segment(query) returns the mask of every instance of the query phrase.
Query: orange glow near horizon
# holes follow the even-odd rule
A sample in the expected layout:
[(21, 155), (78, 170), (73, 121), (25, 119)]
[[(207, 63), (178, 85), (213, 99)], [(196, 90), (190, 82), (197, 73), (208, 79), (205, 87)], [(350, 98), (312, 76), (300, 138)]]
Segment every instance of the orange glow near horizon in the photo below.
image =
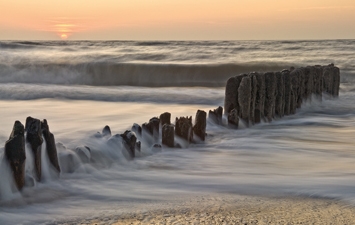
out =
[(69, 37), (68, 36), (67, 34), (61, 34), (61, 39), (65, 40)]
[(10, 1), (0, 0), (0, 8), (4, 9), (0, 15), (0, 39), (50, 39), (61, 38), (61, 34), (66, 34), (69, 39), (141, 39), (153, 39), (157, 40), (166, 39), (174, 40), (213, 39), (321, 39), (342, 38), (355, 38), (355, 30), (351, 28), (355, 19), (355, 0), (339, 0), (335, 2), (330, 0), (310, 0), (306, 1), (292, 0), (287, 1), (273, 0), (196, 0), (192, 1), (182, 0), (153, 0), (149, 1), (143, 0), (103, 0), (99, 2), (91, 0), (70, 0), (56, 1), (34, 0), (20, 0)]

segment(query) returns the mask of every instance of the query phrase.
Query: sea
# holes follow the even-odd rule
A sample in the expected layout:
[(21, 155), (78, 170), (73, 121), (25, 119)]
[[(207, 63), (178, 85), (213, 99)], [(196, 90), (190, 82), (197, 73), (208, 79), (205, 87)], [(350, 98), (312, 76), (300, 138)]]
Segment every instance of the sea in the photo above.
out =
[[(267, 196), (298, 196), (335, 199), (355, 204), (355, 40), (290, 40), (284, 41), (0, 41), (0, 224), (52, 224), (70, 222), (74, 224), (84, 218), (129, 212), (127, 205), (138, 206), (150, 202), (161, 204), (175, 197), (181, 199), (188, 196), (224, 193), (240, 195)], [(165, 112), (170, 112), (174, 123), (176, 117), (187, 116), (195, 117), (197, 109), (208, 111), (224, 105), (225, 84), (228, 78), (242, 73), (275, 71), (311, 65), (327, 65), (331, 63), (340, 68), (341, 83), (339, 97), (334, 98), (326, 95), (321, 99), (314, 97), (297, 109), (296, 114), (248, 127), (241, 124), (239, 129), (233, 129), (207, 121), (206, 140), (175, 148), (156, 148), (143, 143), (141, 149), (134, 160), (128, 159), (121, 148), (109, 146), (106, 140), (95, 137), (106, 125), (110, 126), (113, 135), (129, 131), (134, 123), (143, 124)], [(8, 166), (4, 161), (4, 146), (10, 135), (14, 123), (17, 119), (24, 124), (28, 116), (40, 119), (47, 119), (50, 130), (54, 135), (62, 171), (59, 177), (53, 176), (45, 151), (42, 151), (42, 182), (33, 181), (20, 192), (13, 189), (13, 183)], [(76, 155), (75, 148), (86, 146), (93, 152), (91, 162), (84, 162)], [(26, 144), (26, 173), (30, 179), (33, 168), (33, 157)], [(72, 155), (72, 161), (68, 162), (68, 155)]]

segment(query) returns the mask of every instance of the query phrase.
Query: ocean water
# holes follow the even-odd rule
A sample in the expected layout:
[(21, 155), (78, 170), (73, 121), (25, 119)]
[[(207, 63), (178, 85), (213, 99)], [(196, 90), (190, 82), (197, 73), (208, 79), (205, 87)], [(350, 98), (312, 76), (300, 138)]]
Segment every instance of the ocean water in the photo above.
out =
[[(84, 41), (57, 41), (39, 42), (0, 41), (0, 224), (24, 224), (59, 223), (65, 221), (75, 221), (83, 218), (127, 211), (127, 204), (140, 204), (148, 201), (163, 202), (174, 196), (188, 196), (192, 194), (227, 193), (258, 195), (276, 195), (336, 198), (355, 204), (355, 40), (324, 40), (320, 41), (247, 41), (155, 42), (109, 41), (98, 42)], [(207, 122), (207, 140), (203, 143), (190, 144), (187, 148), (158, 150), (143, 144), (141, 152), (133, 161), (127, 159), (121, 151), (92, 136), (106, 125), (110, 126), (113, 134), (119, 134), (130, 128), (133, 123), (141, 124), (166, 111), (171, 112), (173, 122), (177, 116), (195, 116), (197, 109), (208, 111), (224, 103), (224, 86), (228, 78), (240, 73), (256, 71), (278, 71), (292, 66), (325, 65), (333, 63), (341, 69), (340, 96), (336, 99), (326, 96), (320, 101), (316, 98), (302, 105), (296, 114), (251, 127), (234, 130)], [(11, 132), (14, 121), (19, 120), (24, 124), (27, 116), (48, 120), (51, 132), (55, 135), (62, 173), (59, 178), (53, 177), (46, 156), (43, 155), (43, 181), (34, 183), (34, 187), (25, 187), (21, 193), (11, 190), (12, 181), (6, 164), (2, 161), (5, 143)], [(84, 163), (75, 155), (74, 148), (85, 145), (93, 150), (94, 163)], [(27, 149), (26, 170), (29, 174), (33, 167), (31, 152)], [(74, 155), (74, 164), (70, 169), (66, 158), (69, 154)]]

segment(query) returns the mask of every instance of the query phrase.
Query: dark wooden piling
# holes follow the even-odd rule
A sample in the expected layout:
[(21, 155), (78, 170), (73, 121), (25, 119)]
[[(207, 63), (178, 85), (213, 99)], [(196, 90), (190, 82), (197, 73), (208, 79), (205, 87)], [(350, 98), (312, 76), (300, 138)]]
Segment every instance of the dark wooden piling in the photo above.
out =
[(334, 76), (333, 65), (331, 64), (327, 66), (323, 66), (323, 92), (324, 92), (331, 96), (333, 95), (334, 91), (333, 92), (334, 86)]
[(166, 124), (171, 124), (171, 113), (167, 112), (162, 113), (159, 117), (161, 127), (162, 126)]
[(269, 122), (273, 119), (275, 110), (276, 91), (276, 87), (277, 81), (276, 76), (274, 72), (268, 72), (264, 74), (265, 78), (265, 98), (264, 113), (267, 120)]
[(12, 132), (10, 135), (9, 139), (5, 144), (5, 157), (9, 164), (11, 169), (14, 180), (18, 189), (21, 190), (23, 187), (25, 183), (25, 162), (26, 158), (25, 145), (24, 131), (24, 127), (21, 122), (17, 121), (15, 121)]
[(323, 88), (323, 68), (324, 67), (318, 65), (314, 66), (315, 70), (315, 72), (313, 78), (313, 92), (316, 96), (318, 100), (322, 100)]
[(107, 138), (111, 137), (112, 133), (111, 135), (111, 130), (109, 126), (107, 125), (103, 128), (102, 132), (102, 136), (104, 137), (108, 137)]
[(290, 71), (288, 70), (283, 70), (281, 73), (281, 74), (284, 79), (285, 90), (284, 101), (284, 115), (290, 115), (291, 109), (291, 95), (292, 89), (291, 80)]
[(294, 70), (290, 72), (291, 86), (291, 93), (290, 110), (290, 114), (295, 114), (297, 108), (297, 104), (299, 95), (299, 91), (298, 87), (299, 83), (298, 77), (298, 73), (296, 69), (294, 69)]
[(284, 116), (285, 100), (284, 101), (285, 95), (285, 84), (284, 77), (281, 72), (277, 72), (275, 73), (276, 79), (276, 88), (275, 107), (275, 116), (279, 117), (283, 117)]
[(35, 168), (34, 169), (35, 174), (35, 179), (38, 181), (42, 180), (41, 179), (41, 152), (43, 140), (42, 135), (41, 125), (41, 121), (38, 119), (30, 117), (27, 117), (26, 120), (25, 130), (26, 132), (26, 141), (30, 144), (32, 153), (33, 153), (34, 159), (34, 164)]
[(194, 134), (198, 137), (203, 141), (205, 140), (206, 132), (206, 120), (207, 114), (206, 112), (202, 110), (198, 110), (196, 114), (195, 120), (195, 124), (193, 128)]
[(162, 144), (168, 147), (174, 147), (174, 125), (170, 124), (164, 124), (162, 127)]
[(240, 75), (233, 77), (232, 77), (227, 81), (225, 93), (225, 102), (224, 104), (225, 114), (228, 114), (232, 109), (236, 108), (238, 112), (240, 109), (240, 107), (238, 101), (238, 90), (243, 77), (248, 75), (244, 74), (240, 74)]
[(304, 86), (305, 88), (303, 96), (304, 101), (310, 101), (311, 99), (311, 97), (314, 92), (314, 78), (316, 70), (314, 66), (308, 66), (304, 68), (303, 68), (305, 79)]
[(249, 122), (250, 112), (251, 92), (251, 79), (249, 76), (245, 76), (242, 80), (239, 87), (238, 92), (238, 103), (240, 107), (239, 116), (248, 126)]
[(175, 135), (176, 135), (182, 138), (188, 142), (189, 143), (191, 143), (193, 139), (193, 132), (192, 121), (192, 117), (179, 117), (181, 118), (176, 118), (175, 127)]
[(251, 82), (251, 90), (250, 107), (250, 111), (249, 120), (252, 125), (256, 124), (255, 123), (255, 107), (256, 103), (257, 87), (258, 89), (257, 82), (257, 73), (250, 73), (249, 75)]
[(238, 111), (235, 109), (234, 109), (228, 113), (228, 127), (230, 128), (237, 129), (239, 125), (239, 120)]
[(297, 68), (299, 69), (295, 69), (294, 74), (295, 72), (298, 79), (297, 98), (297, 108), (301, 108), (303, 101), (305, 90), (305, 78), (304, 69), (302, 68)]
[(265, 96), (265, 78), (264, 74), (260, 73), (255, 73), (257, 80), (257, 89), (255, 101), (255, 109), (254, 111), (255, 123), (259, 123), (262, 121), (260, 120), (264, 118), (264, 114)]
[(146, 123), (142, 124), (142, 131), (143, 131), (149, 135), (153, 140), (154, 143), (158, 141), (159, 139), (159, 128), (160, 120), (156, 117), (154, 117), (150, 119), (148, 123)]
[(222, 121), (223, 109), (220, 105), (219, 107), (213, 110), (209, 110), (208, 117), (211, 121), (217, 124), (222, 125)]
[(49, 126), (46, 119), (44, 119), (41, 123), (42, 133), (44, 138), (46, 142), (46, 149), (49, 160), (52, 166), (53, 166), (59, 176), (60, 170), (61, 172), (58, 160), (57, 149), (55, 144), (55, 140), (54, 135), (50, 132), (49, 127)]
[(137, 138), (134, 132), (130, 131), (131, 130), (126, 130), (123, 134), (119, 135), (122, 137), (123, 141), (124, 148), (126, 149), (129, 154), (130, 155), (131, 159), (135, 158), (135, 150)]
[(333, 74), (334, 72), (333, 79), (333, 96), (339, 96), (340, 82), (340, 69), (337, 67), (333, 66)]
[(133, 127), (130, 129), (138, 135), (142, 135), (142, 127), (139, 125), (135, 123), (131, 126)]
[(236, 77), (232, 77), (228, 79), (225, 90), (225, 97), (224, 106), (225, 112), (226, 114), (230, 112), (233, 109), (237, 107), (238, 103), (237, 99), (238, 89), (240, 82), (238, 84)]

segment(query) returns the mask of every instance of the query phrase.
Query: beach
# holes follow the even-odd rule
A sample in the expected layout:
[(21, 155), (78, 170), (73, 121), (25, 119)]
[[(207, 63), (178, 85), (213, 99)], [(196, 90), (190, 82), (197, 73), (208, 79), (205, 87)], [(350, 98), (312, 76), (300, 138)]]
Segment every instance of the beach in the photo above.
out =
[(344, 224), (353, 224), (355, 217), (355, 207), (339, 200), (313, 197), (313, 198), (298, 196), (300, 197), (274, 197), (248, 196), (225, 194), (222, 193), (217, 195), (201, 196), (198, 195), (187, 198), (171, 199), (159, 204), (152, 202), (144, 203), (137, 205), (127, 204), (126, 209), (132, 212), (126, 213), (115, 214), (114, 210), (105, 212), (106, 215), (101, 215), (80, 220), (61, 222), (59, 224), (112, 224), (116, 225), (123, 224), (131, 224), (135, 225), (146, 224), (240, 224), (244, 225), (261, 224)]
[[(0, 105), (0, 224), (172, 224), (352, 224), (354, 220), (355, 154), (355, 81), (354, 40), (306, 41), (169, 41), (155, 42), (121, 41), (0, 41)], [(195, 117), (197, 110), (209, 111), (224, 105), (226, 81), (229, 77), (254, 71), (265, 72), (312, 65), (326, 65), (333, 63), (340, 68), (340, 91), (338, 97), (323, 94), (322, 98), (310, 96), (294, 114), (248, 126), (241, 121), (237, 130), (227, 126), (227, 118), (224, 114), (220, 125), (207, 118), (206, 140), (187, 143), (175, 138), (179, 146), (171, 148), (165, 146), (158, 148), (137, 134), (142, 146), (133, 159), (124, 154), (122, 145), (110, 145), (108, 138), (120, 136), (135, 123), (140, 126), (165, 112), (170, 112), (173, 125), (177, 117)], [(26, 146), (25, 170), (27, 182), (20, 192), (15, 189), (7, 166), (1, 162), (4, 158), (4, 146), (10, 135), (15, 121), (25, 124), (28, 116), (42, 120), (46, 119), (55, 139), (61, 173), (57, 176), (53, 176), (47, 155), (41, 155), (41, 160), (46, 163), (42, 168), (42, 180), (36, 181), (34, 171), (33, 152)], [(106, 138), (99, 136), (107, 124), (113, 135)], [(90, 151), (86, 160), (78, 153), (78, 149)]]

